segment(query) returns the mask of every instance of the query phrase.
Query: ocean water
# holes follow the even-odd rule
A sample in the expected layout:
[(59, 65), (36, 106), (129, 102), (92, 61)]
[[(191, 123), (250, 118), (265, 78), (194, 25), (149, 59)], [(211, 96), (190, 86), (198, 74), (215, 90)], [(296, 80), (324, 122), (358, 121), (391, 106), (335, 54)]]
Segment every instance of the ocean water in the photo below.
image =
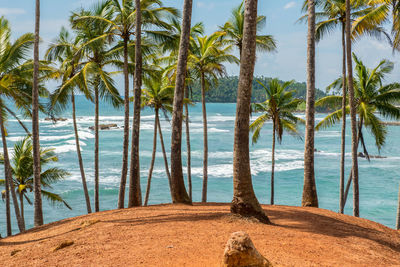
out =
[[(360, 182), (360, 216), (375, 221), (394, 228), (396, 215), (397, 195), (400, 178), (400, 127), (388, 126), (388, 133), (386, 145), (380, 152), (384, 159), (359, 160)], [(45, 223), (85, 214), (86, 210), (75, 146), (71, 112), (68, 108), (61, 116), (69, 120), (55, 124), (44, 120), (43, 115), (40, 121), (41, 147), (54, 147), (60, 161), (49, 166), (57, 166), (69, 171), (71, 175), (66, 180), (53, 185), (53, 191), (60, 194), (74, 208), (70, 210), (63, 206), (52, 206), (44, 198), (43, 203)], [(207, 105), (209, 139), (209, 175), (208, 202), (231, 202), (233, 190), (232, 177), (233, 145), (233, 135), (236, 104), (213, 104)], [(340, 156), (340, 125), (316, 133), (315, 147), (320, 151), (315, 154), (315, 167), (317, 188), (320, 207), (334, 211), (338, 211)], [(282, 143), (276, 146), (275, 204), (300, 206), (303, 182), (303, 158), (304, 145), (303, 140), (285, 134)], [(100, 131), (100, 210), (116, 209), (117, 204), (120, 174), (122, 163), (122, 146), (123, 128)], [(255, 192), (261, 203), (268, 204), (270, 197), (270, 176), (271, 164), (272, 124), (266, 123), (257, 144), (250, 144), (251, 167)], [(77, 100), (77, 114), (81, 146), (90, 195), (93, 203), (94, 151), (94, 133), (88, 128), (94, 125), (94, 105), (78, 95)], [(190, 106), (190, 123), (192, 156), (193, 201), (201, 201), (203, 143), (201, 105)], [(144, 109), (142, 113), (140, 144), (141, 186), (144, 196), (149, 165), (151, 160), (154, 116), (152, 110)], [(166, 178), (160, 143), (157, 143), (157, 152), (149, 203), (154, 204), (171, 202), (167, 178)], [(119, 127), (123, 125), (123, 110), (115, 109), (103, 102), (100, 108), (100, 124), (116, 123)], [(12, 154), (13, 143), (24, 137), (25, 133), (15, 120), (11, 119), (7, 122), (9, 150)], [(171, 128), (169, 121), (162, 117), (161, 123), (167, 150), (169, 156)], [(0, 234), (5, 235), (5, 204), (0, 200)], [(26, 203), (25, 219), (28, 228), (33, 226), (33, 208)], [(371, 155), (379, 154), (370, 135), (366, 132), (366, 143)], [(350, 172), (350, 127), (348, 127), (347, 144), (346, 173)], [(352, 196), (350, 191), (345, 213), (352, 214)], [(186, 166), (186, 143), (183, 143), (183, 165)], [(316, 120), (320, 120), (326, 115), (317, 113)], [(17, 232), (15, 219), (13, 218), (14, 232)], [(25, 119), (26, 126), (31, 127), (30, 121)], [(1, 165), (0, 173), (4, 173)]]

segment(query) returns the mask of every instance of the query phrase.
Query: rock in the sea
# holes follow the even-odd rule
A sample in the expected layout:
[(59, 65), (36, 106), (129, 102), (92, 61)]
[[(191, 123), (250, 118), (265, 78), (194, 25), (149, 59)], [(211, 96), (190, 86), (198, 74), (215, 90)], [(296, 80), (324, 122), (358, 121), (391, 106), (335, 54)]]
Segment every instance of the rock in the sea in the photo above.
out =
[[(118, 127), (117, 124), (100, 124), (99, 126), (99, 130), (109, 130), (113, 128), (117, 128)], [(95, 128), (96, 127), (92, 126), (88, 128), (91, 130), (94, 130)]]
[(55, 118), (47, 117), (43, 120), (47, 121), (51, 121), (55, 122), (62, 121), (67, 121), (67, 119), (65, 118)]
[(255, 267), (268, 267), (273, 265), (256, 250), (256, 249), (248, 234), (244, 232), (234, 232), (231, 236), (226, 245), (222, 262), (221, 267), (244, 267), (248, 266)]

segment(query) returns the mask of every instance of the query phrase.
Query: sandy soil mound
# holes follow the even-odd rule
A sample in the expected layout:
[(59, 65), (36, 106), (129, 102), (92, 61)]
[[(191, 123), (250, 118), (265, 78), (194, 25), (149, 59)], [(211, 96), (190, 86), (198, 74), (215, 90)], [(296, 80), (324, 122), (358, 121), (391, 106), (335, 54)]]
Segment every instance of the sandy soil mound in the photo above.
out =
[(64, 220), (33, 229), (23, 234), (0, 240), (0, 257), (2, 266), (218, 266), (221, 261), (225, 245), (232, 232), (244, 231), (249, 234), (259, 252), (277, 266), (387, 266), (400, 265), (400, 233), (379, 224), (363, 219), (359, 219), (321, 209), (278, 206), (263, 206), (275, 226), (263, 225), (250, 220), (244, 220), (229, 214), (229, 204), (213, 204), (203, 205), (195, 204), (194, 206), (174, 205), (163, 205), (121, 210), (109, 211)]

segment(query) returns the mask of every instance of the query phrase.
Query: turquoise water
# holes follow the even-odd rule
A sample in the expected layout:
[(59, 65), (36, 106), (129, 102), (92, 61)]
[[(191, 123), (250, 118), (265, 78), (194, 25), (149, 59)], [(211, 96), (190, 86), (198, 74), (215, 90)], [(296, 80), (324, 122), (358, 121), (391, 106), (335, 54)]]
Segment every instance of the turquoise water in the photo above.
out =
[[(379, 222), (390, 227), (394, 227), (396, 214), (397, 194), (400, 178), (400, 127), (389, 126), (387, 142), (381, 153), (386, 159), (360, 160), (360, 212), (362, 217)], [(74, 210), (69, 210), (62, 206), (52, 206), (44, 200), (44, 218), (46, 223), (66, 218), (85, 214), (86, 208), (84, 200), (75, 148), (71, 113), (68, 109), (62, 116), (69, 120), (55, 124), (40, 119), (41, 145), (45, 147), (54, 147), (59, 157), (59, 161), (56, 165), (69, 171), (71, 175), (67, 180), (54, 185), (54, 191), (61, 194)], [(232, 184), (233, 133), (235, 114), (235, 104), (207, 104), (209, 135), (209, 181), (208, 200), (214, 202), (231, 202), (233, 189)], [(334, 211), (338, 210), (340, 157), (340, 125), (316, 133), (316, 145), (317, 151), (315, 160), (316, 178), (320, 207)], [(277, 145), (276, 158), (276, 173), (275, 204), (300, 206), (303, 181), (303, 155), (304, 145), (302, 140), (285, 135), (281, 145)], [(116, 209), (117, 203), (122, 154), (122, 143), (123, 129), (119, 128), (100, 132), (100, 210)], [(251, 146), (251, 163), (254, 187), (260, 202), (267, 204), (270, 198), (269, 191), (271, 160), (271, 138), (272, 124), (267, 124), (258, 143)], [(82, 97), (77, 97), (77, 115), (84, 162), (91, 197), (93, 201), (93, 157), (94, 134), (87, 128), (94, 124), (94, 106)], [(190, 107), (192, 157), (193, 196), (195, 201), (201, 201), (202, 171), (202, 128), (201, 105)], [(142, 111), (140, 150), (142, 191), (144, 191), (151, 154), (154, 117), (151, 110), (147, 109)], [(158, 150), (149, 204), (165, 203), (171, 201), (163, 163), (160, 144), (158, 143)], [(102, 104), (100, 108), (100, 120), (102, 124), (113, 123), (123, 126), (123, 110), (115, 110), (107, 104)], [(10, 119), (7, 125), (9, 135), (8, 139), (9, 149), (18, 140), (24, 136), (24, 131), (20, 128), (15, 120)], [(167, 151), (170, 147), (170, 123), (162, 117), (162, 125)], [(5, 236), (5, 203), (0, 201), (0, 233)], [(33, 208), (27, 205), (25, 215), (27, 227), (33, 227)], [(366, 142), (371, 154), (378, 154), (371, 136), (366, 132)], [(350, 130), (347, 135), (347, 174), (350, 169)], [(352, 214), (352, 197), (350, 193), (345, 213)], [(324, 114), (317, 114), (317, 121), (324, 117)], [(29, 120), (25, 120), (27, 126), (31, 127)], [(185, 152), (186, 143), (182, 147)]]

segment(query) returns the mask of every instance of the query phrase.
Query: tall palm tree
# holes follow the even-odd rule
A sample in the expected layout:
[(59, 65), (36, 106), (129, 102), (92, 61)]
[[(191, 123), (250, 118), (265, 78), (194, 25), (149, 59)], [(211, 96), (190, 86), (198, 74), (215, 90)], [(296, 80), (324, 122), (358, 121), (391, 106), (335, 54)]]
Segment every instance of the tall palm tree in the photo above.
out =
[(142, 55), (141, 51), (142, 33), (142, 15), (141, 4), (140, 0), (135, 0), (136, 10), (136, 19), (135, 21), (136, 25), (135, 32), (136, 36), (135, 55), (135, 62), (134, 85), (134, 102), (132, 140), (131, 152), (130, 171), (129, 198), (128, 207), (141, 206), (142, 204), (141, 188), (140, 183), (140, 174), (139, 151), (140, 118), (141, 97), (142, 75)]
[[(172, 80), (176, 79), (177, 62), (179, 50), (179, 46), (182, 32), (182, 29), (179, 21), (174, 17), (170, 22), (171, 27), (169, 35), (169, 40), (163, 43), (162, 50), (165, 54), (166, 53), (170, 52), (170, 56), (167, 57), (167, 63), (172, 64), (167, 72), (169, 76), (171, 76)], [(192, 190), (191, 167), (191, 153), (190, 136), (189, 113), (188, 102), (184, 103), (185, 111), (185, 126), (186, 134), (187, 156), (187, 176), (188, 190), (190, 201), (192, 201)], [(191, 27), (190, 38), (192, 44), (194, 39), (204, 33), (204, 27), (202, 22), (197, 23)], [(190, 71), (188, 69), (186, 76), (186, 83), (184, 97), (189, 100), (189, 94), (191, 83), (193, 82)]]
[(152, 174), (153, 171), (156, 153), (157, 135), (157, 129), (160, 134), (160, 140), (162, 147), (167, 177), (170, 183), (171, 179), (169, 170), (167, 156), (166, 156), (164, 143), (162, 137), (162, 131), (159, 116), (160, 111), (164, 113), (165, 116), (172, 111), (173, 96), (174, 92), (173, 93), (174, 88), (165, 81), (163, 81), (162, 74), (160, 71), (158, 78), (154, 79), (145, 79), (144, 84), (146, 88), (142, 89), (142, 107), (149, 107), (154, 109), (155, 115), (154, 131), (153, 140), (153, 148), (152, 157), (150, 165), (146, 191), (144, 205), (147, 206), (149, 198), (151, 182)]
[(184, 0), (183, 10), (182, 31), (179, 48), (179, 54), (178, 58), (173, 107), (172, 125), (171, 148), (171, 195), (173, 203), (192, 203), (185, 188), (183, 177), (181, 151), (182, 135), (183, 108), (185, 85), (185, 80), (187, 72), (187, 65), (190, 43), (191, 21), (193, 0)]
[[(356, 63), (355, 71), (356, 75), (354, 80), (355, 98), (355, 103), (356, 115), (358, 115), (357, 130), (357, 154), (360, 143), (367, 158), (369, 158), (367, 149), (364, 140), (363, 127), (368, 128), (374, 137), (376, 146), (380, 150), (385, 142), (387, 131), (380, 118), (373, 113), (378, 112), (382, 117), (392, 119), (400, 119), (400, 109), (394, 105), (400, 100), (400, 84), (394, 83), (383, 86), (384, 77), (393, 70), (393, 63), (383, 59), (374, 69), (368, 69), (360, 59), (353, 55), (353, 58)], [(317, 125), (316, 129), (328, 127), (335, 123), (343, 117), (343, 110), (337, 110), (326, 117)], [(321, 105), (335, 107), (339, 101), (342, 101), (343, 96), (328, 96), (319, 100), (316, 104)], [(332, 83), (329, 87), (336, 88), (343, 85), (343, 79), (339, 78)], [(350, 183), (348, 183), (344, 195), (344, 204), (345, 204)], [(347, 105), (345, 109), (349, 110), (351, 106)], [(350, 181), (354, 177), (350, 176)]]
[(271, 205), (274, 205), (274, 181), (275, 159), (275, 151), (276, 139), (280, 144), (282, 141), (282, 137), (285, 130), (290, 134), (300, 136), (296, 125), (302, 120), (292, 114), (294, 113), (303, 100), (293, 98), (293, 91), (287, 91), (287, 88), (295, 81), (291, 81), (281, 84), (277, 78), (270, 81), (269, 88), (260, 82), (257, 82), (266, 90), (266, 101), (259, 103), (253, 104), (252, 108), (253, 112), (262, 113), (250, 126), (250, 130), (253, 132), (252, 143), (257, 143), (262, 129), (266, 121), (272, 121), (273, 125), (272, 144), (271, 180)]
[(35, 29), (34, 52), (34, 64), (33, 79), (32, 102), (32, 130), (33, 152), (34, 183), (34, 225), (39, 226), (43, 225), (43, 215), (41, 194), (40, 171), (40, 154), (39, 131), (39, 100), (38, 102), (39, 94), (39, 42), (40, 20), (40, 0), (36, 0), (35, 15)]
[[(0, 39), (2, 40), (0, 44), (0, 126), (5, 164), (5, 168), (6, 188), (6, 204), (7, 234), (11, 236), (10, 194), (13, 200), (13, 203), (17, 203), (17, 197), (15, 193), (14, 186), (11, 182), (12, 177), (8, 154), (5, 125), (5, 121), (8, 115), (14, 116), (13, 112), (4, 104), (4, 99), (7, 99), (27, 115), (32, 114), (30, 109), (32, 98), (32, 61), (25, 61), (28, 57), (28, 53), (32, 47), (34, 40), (34, 34), (25, 34), (18, 38), (13, 42), (11, 42), (11, 30), (8, 22), (4, 17), (0, 17)], [(18, 205), (14, 205), (15, 214), (17, 219), (19, 229), (21, 232), (25, 230), (25, 226), (21, 217)]]
[(353, 74), (352, 53), (351, 30), (351, 26), (350, 19), (351, 9), (350, 0), (346, 0), (346, 47), (348, 82), (349, 99), (350, 109), (351, 124), (352, 140), (352, 166), (353, 188), (353, 214), (355, 217), (359, 217), (359, 195), (358, 172), (358, 154), (357, 156), (358, 141), (357, 134), (355, 98), (353, 83)]
[[(325, 35), (330, 33), (338, 27), (341, 27), (342, 47), (342, 73), (343, 79), (346, 79), (346, 52), (345, 29), (345, 23), (346, 9), (345, 0), (317, 0), (316, 4), (319, 8), (316, 26), (316, 41), (319, 42)], [(352, 8), (351, 19), (355, 27), (352, 28), (352, 37), (355, 38), (367, 27), (368, 31), (364, 32), (379, 38), (383, 35), (388, 36), (384, 29), (381, 26), (369, 27), (369, 17), (373, 16), (380, 23), (379, 12), (376, 12), (376, 6), (371, 5), (365, 1), (351, 1)], [(343, 116), (342, 121), (341, 144), (340, 180), (340, 194), (339, 199), (340, 213), (344, 213), (344, 196), (345, 162), (345, 147), (346, 125), (346, 116)], [(346, 100), (347, 90), (346, 83), (343, 83), (342, 94), (344, 96), (342, 104), (342, 111), (345, 115), (346, 105), (347, 105)], [(303, 11), (306, 13), (308, 5), (308, 0), (305, 0), (303, 6)], [(299, 19), (306, 21), (307, 14)]]
[(237, 102), (235, 128), (234, 148), (233, 171), (233, 184), (234, 188), (233, 199), (231, 205), (231, 212), (237, 214), (248, 217), (255, 217), (261, 222), (266, 223), (270, 223), (269, 219), (262, 209), (256, 197), (253, 189), (250, 165), (249, 144), (249, 123), (252, 86), (256, 55), (257, 12), (258, 0), (246, 0), (245, 5), (243, 33), (243, 47), (241, 55), (240, 73), (239, 80)]
[(224, 46), (224, 43), (220, 41), (220, 34), (216, 33), (209, 36), (197, 37), (192, 41), (188, 62), (188, 68), (200, 82), (201, 86), (203, 122), (203, 179), (202, 202), (207, 202), (208, 165), (208, 146), (207, 125), (206, 102), (205, 92), (210, 88), (210, 84), (216, 84), (218, 77), (222, 76), (226, 73), (223, 63), (227, 62), (234, 63), (239, 63), (239, 60), (234, 56), (230, 54), (231, 46)]
[[(29, 204), (32, 205), (31, 201), (28, 197), (28, 192), (33, 192), (33, 156), (32, 152), (33, 148), (31, 138), (27, 137), (14, 144), (14, 151), (11, 159), (13, 163), (12, 170), (12, 174), (14, 178), (11, 182), (14, 184), (15, 190), (19, 196), (21, 216), (25, 224), (24, 215), (24, 199), (26, 199)], [(69, 173), (57, 167), (49, 168), (41, 173), (41, 184), (43, 188), (52, 188), (51, 185), (64, 179)], [(58, 158), (55, 154), (53, 149), (40, 149), (40, 153), (41, 165), (42, 167), (51, 162), (57, 162)], [(71, 209), (67, 202), (63, 200), (60, 195), (42, 189), (42, 196), (46, 197), (51, 203), (63, 203), (67, 208)], [(4, 157), (4, 153), (0, 157), (0, 164), (5, 164)], [(0, 184), (4, 185), (5, 181), (0, 179)]]
[[(245, 1), (241, 1), (243, 2), (238, 6), (232, 10), (231, 18), (219, 29), (223, 34), (223, 38), (228, 44), (236, 46), (239, 50), (240, 56), (242, 52), (244, 33), (244, 17), (245, 7), (244, 5)], [(271, 52), (276, 50), (276, 42), (272, 35), (258, 35), (257, 33), (256, 40), (256, 46), (257, 50)], [(257, 16), (257, 31), (260, 31), (266, 24), (266, 16)]]
[[(105, 12), (106, 16), (90, 16), (80, 17), (80, 20), (86, 21), (99, 20), (109, 24), (110, 28), (107, 34), (111, 36), (116, 36), (122, 40), (123, 52), (123, 60), (124, 88), (124, 129), (122, 169), (118, 203), (118, 208), (123, 208), (124, 206), (126, 181), (128, 168), (129, 131), (129, 62), (128, 47), (130, 43), (131, 36), (134, 35), (136, 12), (136, 6), (133, 0), (122, 1), (116, 0), (107, 0), (108, 5), (105, 5)], [(142, 15), (144, 13), (143, 24), (148, 30), (146, 32), (150, 37), (161, 39), (165, 35), (165, 31), (155, 31), (153, 27), (156, 27), (160, 29), (169, 28), (169, 24), (164, 21), (164, 18), (170, 15), (175, 17), (177, 14), (177, 10), (170, 7), (163, 7), (161, 1), (157, 0), (146, 0), (141, 2)], [(109, 12), (112, 14), (110, 19), (107, 18)]]
[(64, 28), (62, 28), (57, 39), (51, 45), (48, 49), (45, 56), (48, 61), (57, 61), (60, 65), (60, 70), (59, 70), (62, 82), (59, 88), (54, 91), (50, 98), (51, 99), (50, 104), (52, 110), (60, 111), (66, 108), (68, 103), (72, 102), (72, 115), (75, 139), (77, 155), (79, 164), (85, 200), (88, 214), (92, 212), (89, 195), (87, 187), (86, 178), (81, 152), (79, 137), (76, 118), (75, 94), (75, 90), (78, 89), (90, 100), (92, 100), (91, 92), (84, 86), (85, 82), (85, 77), (82, 71), (82, 63), (83, 55), (79, 51), (79, 46), (81, 45), (81, 41), (78, 37), (73, 39), (69, 32)]
[(305, 140), (304, 163), (304, 183), (302, 199), (302, 206), (318, 207), (318, 200), (315, 180), (314, 163), (314, 137), (315, 115), (315, 0), (308, 0), (308, 27), (307, 50), (307, 85), (306, 108), (306, 119)]
[(109, 28), (109, 24), (103, 21), (97, 20), (93, 20), (89, 23), (79, 19), (80, 17), (93, 16), (103, 16), (108, 19), (111, 19), (111, 14), (105, 12), (106, 3), (102, 3), (94, 6), (91, 10), (82, 10), (77, 13), (73, 13), (71, 20), (73, 28), (77, 31), (78, 38), (82, 39), (82, 44), (79, 50), (86, 55), (87, 61), (82, 64), (82, 71), (84, 75), (90, 74), (87, 78), (90, 82), (87, 83), (92, 87), (94, 92), (95, 112), (95, 135), (94, 168), (95, 194), (94, 199), (95, 209), (96, 213), (100, 210), (99, 205), (99, 105), (100, 97), (110, 102), (116, 107), (121, 105), (123, 101), (120, 97), (110, 73), (106, 71), (107, 66), (114, 64), (115, 52), (108, 45), (110, 40), (108, 34)]

